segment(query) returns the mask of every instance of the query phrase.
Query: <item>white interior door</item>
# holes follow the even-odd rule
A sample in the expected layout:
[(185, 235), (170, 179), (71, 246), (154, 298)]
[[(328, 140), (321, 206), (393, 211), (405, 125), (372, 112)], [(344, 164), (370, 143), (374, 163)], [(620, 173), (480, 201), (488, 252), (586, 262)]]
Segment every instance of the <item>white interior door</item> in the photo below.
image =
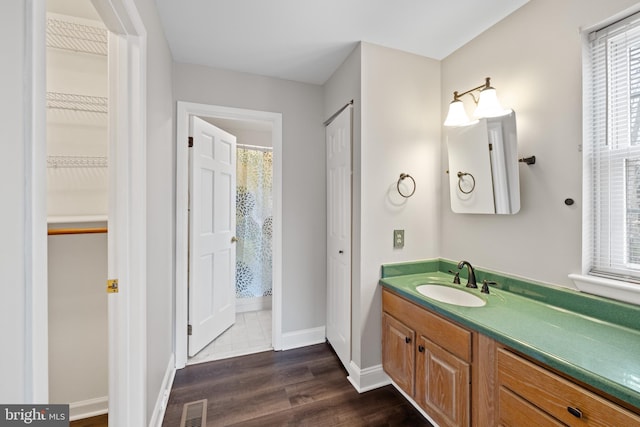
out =
[(351, 113), (352, 107), (347, 107), (326, 127), (327, 169), (327, 307), (326, 337), (343, 364), (348, 371), (351, 357), (350, 351), (351, 323), (351, 133)]
[(236, 194), (236, 137), (196, 117), (192, 117), (190, 125), (193, 139), (193, 146), (190, 150), (189, 223), (189, 315), (190, 334), (188, 341), (188, 355), (193, 356), (233, 324), (235, 320), (235, 237), (236, 221), (235, 216)]

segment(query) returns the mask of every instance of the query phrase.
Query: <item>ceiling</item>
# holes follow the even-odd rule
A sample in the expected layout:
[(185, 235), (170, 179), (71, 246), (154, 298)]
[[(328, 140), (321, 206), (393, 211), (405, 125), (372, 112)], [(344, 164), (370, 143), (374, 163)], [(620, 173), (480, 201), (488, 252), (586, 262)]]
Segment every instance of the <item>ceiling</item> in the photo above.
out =
[(64, 0), (46, 0), (46, 10), (48, 12), (94, 20), (99, 20), (101, 19), (90, 1)]
[(178, 62), (189, 63), (315, 84), (323, 84), (347, 57), (360, 40), (436, 59), (444, 58), (526, 3), (528, 0), (275, 0), (156, 0), (163, 26), (174, 60)]

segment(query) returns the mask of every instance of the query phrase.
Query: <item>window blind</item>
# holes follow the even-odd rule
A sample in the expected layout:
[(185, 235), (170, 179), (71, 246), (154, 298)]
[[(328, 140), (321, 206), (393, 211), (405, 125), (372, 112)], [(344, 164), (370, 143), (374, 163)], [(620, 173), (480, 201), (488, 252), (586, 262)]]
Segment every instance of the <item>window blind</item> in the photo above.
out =
[(589, 273), (629, 281), (640, 282), (640, 13), (589, 34), (589, 48), (590, 72), (585, 76), (587, 85), (585, 141), (584, 147), (586, 184), (585, 222), (587, 226), (585, 235), (587, 248)]

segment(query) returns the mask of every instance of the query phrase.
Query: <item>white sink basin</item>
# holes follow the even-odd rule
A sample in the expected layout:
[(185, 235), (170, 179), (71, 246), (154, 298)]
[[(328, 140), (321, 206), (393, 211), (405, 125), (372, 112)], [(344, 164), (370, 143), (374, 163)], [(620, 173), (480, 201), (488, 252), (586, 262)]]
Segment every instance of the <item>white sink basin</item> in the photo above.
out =
[(480, 307), (485, 305), (486, 303), (483, 299), (464, 290), (451, 287), (433, 284), (425, 284), (417, 287), (416, 290), (421, 294), (429, 298), (442, 302), (455, 305), (469, 307)]

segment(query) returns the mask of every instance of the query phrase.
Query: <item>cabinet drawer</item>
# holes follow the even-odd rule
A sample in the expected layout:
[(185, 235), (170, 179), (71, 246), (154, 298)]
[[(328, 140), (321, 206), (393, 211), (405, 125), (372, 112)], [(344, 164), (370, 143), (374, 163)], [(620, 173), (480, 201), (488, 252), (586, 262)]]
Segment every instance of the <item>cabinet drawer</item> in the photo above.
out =
[(499, 425), (507, 427), (515, 427), (535, 424), (536, 427), (562, 427), (564, 425), (540, 410), (525, 400), (513, 393), (508, 389), (504, 387), (500, 387), (499, 394)]
[[(505, 387), (558, 420), (570, 426), (623, 426), (640, 425), (640, 417), (621, 407), (557, 375), (504, 349), (498, 349), (498, 378), (500, 385)], [(581, 417), (570, 413), (580, 411)]]
[(445, 348), (450, 352), (459, 358), (467, 362), (471, 362), (471, 345), (472, 337), (471, 332), (437, 315), (430, 312), (425, 308), (417, 305), (394, 294), (383, 288), (382, 300), (383, 306), (383, 310), (389, 313), (397, 319), (413, 327), (416, 332), (426, 337), (433, 342)]

